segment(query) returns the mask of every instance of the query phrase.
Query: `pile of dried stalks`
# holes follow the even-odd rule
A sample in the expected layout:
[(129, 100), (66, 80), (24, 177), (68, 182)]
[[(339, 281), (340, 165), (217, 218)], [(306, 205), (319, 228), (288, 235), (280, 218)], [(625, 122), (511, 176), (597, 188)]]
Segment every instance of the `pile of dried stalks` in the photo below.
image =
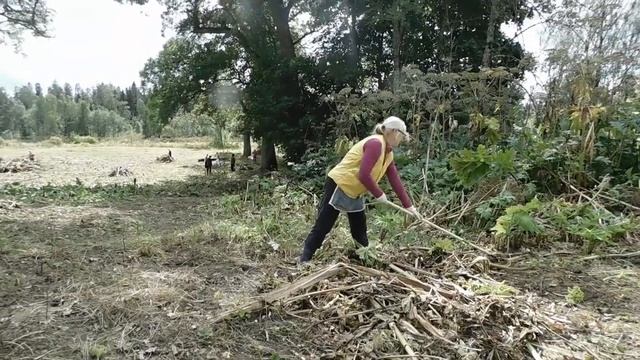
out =
[(9, 210), (20, 208), (20, 205), (14, 201), (0, 199), (0, 209)]
[(119, 166), (114, 169), (113, 169), (109, 175), (110, 177), (119, 176), (132, 176), (133, 174), (128, 168)]
[(156, 161), (164, 163), (169, 163), (174, 161), (175, 159), (171, 156), (167, 154), (161, 156), (157, 158), (156, 157)]
[(30, 171), (34, 170), (38, 170), (41, 168), (39, 164), (35, 159), (33, 154), (29, 153), (29, 155), (25, 157), (21, 158), (16, 158), (7, 162), (3, 164), (0, 158), (0, 173), (14, 173)]
[(260, 296), (256, 299), (219, 315), (213, 322), (221, 321), (236, 315), (256, 312), (269, 308), (309, 323), (309, 328), (317, 342), (315, 347), (322, 350), (321, 358), (388, 358), (393, 357), (447, 359), (520, 359), (540, 356), (535, 344), (543, 338), (550, 338), (558, 331), (559, 325), (543, 313), (541, 300), (531, 295), (518, 295), (515, 289), (491, 279), (485, 275), (475, 275), (461, 268), (444, 276), (426, 271), (406, 262), (390, 263), (382, 270), (342, 262), (330, 265), (290, 284)]

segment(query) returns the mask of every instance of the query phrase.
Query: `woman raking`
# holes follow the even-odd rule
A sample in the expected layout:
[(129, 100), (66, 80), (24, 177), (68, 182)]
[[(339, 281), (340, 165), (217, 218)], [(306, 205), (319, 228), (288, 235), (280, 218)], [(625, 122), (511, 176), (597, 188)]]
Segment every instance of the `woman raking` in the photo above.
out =
[(377, 124), (374, 130), (374, 134), (361, 140), (350, 149), (338, 165), (331, 169), (328, 174), (324, 189), (324, 197), (315, 224), (305, 240), (303, 252), (299, 259), (301, 263), (310, 261), (314, 254), (321, 246), (326, 236), (333, 227), (340, 212), (347, 212), (351, 233), (354, 240), (362, 246), (368, 246), (367, 227), (366, 223), (364, 195), (369, 192), (378, 202), (388, 202), (387, 197), (377, 184), (385, 174), (392, 188), (399, 198), (403, 206), (413, 214), (418, 215), (401, 181), (393, 159), (393, 149), (399, 145), (402, 141), (410, 138), (407, 132), (405, 123), (397, 117), (392, 116), (385, 119), (383, 123)]

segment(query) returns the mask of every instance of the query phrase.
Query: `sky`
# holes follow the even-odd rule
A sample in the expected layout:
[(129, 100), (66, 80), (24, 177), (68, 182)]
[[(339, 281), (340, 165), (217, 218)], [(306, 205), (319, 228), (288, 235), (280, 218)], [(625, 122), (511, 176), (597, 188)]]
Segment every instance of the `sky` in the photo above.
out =
[(500, 28), (503, 33), (511, 38), (518, 35), (515, 40), (519, 42), (527, 52), (531, 53), (536, 58), (538, 65), (536, 69), (532, 72), (526, 72), (523, 86), (532, 93), (542, 91), (544, 82), (547, 80), (548, 76), (542, 71), (541, 66), (545, 58), (545, 48), (548, 48), (544, 42), (544, 32), (547, 26), (541, 23), (541, 19), (537, 17), (525, 20), (520, 30), (514, 24), (505, 24)]
[(161, 17), (162, 7), (155, 0), (144, 6), (118, 4), (115, 0), (47, 0), (47, 6), (55, 11), (51, 27), (52, 38), (35, 38), (25, 35), (25, 40), (21, 48), (22, 54), (16, 54), (11, 46), (0, 46), (0, 87), (12, 90), (17, 85), (40, 82), (46, 89), (55, 79), (61, 85), (67, 82), (74, 86), (78, 82), (83, 88), (92, 87), (101, 82), (114, 84), (121, 87), (130, 86), (133, 81), (139, 82), (139, 72), (149, 58), (156, 56), (167, 39), (161, 36)]
[[(61, 85), (67, 82), (74, 86), (78, 83), (84, 88), (92, 87), (101, 82), (113, 84), (122, 87), (130, 86), (133, 81), (140, 82), (139, 73), (148, 59), (156, 56), (168, 38), (162, 36), (161, 14), (163, 9), (157, 2), (152, 0), (146, 6), (122, 5), (113, 0), (47, 0), (47, 6), (55, 11), (51, 28), (52, 38), (34, 38), (26, 35), (20, 53), (16, 54), (11, 46), (0, 47), (0, 86), (10, 91), (21, 84), (40, 82), (45, 89), (55, 80)], [(540, 25), (528, 30), (517, 38), (524, 46), (526, 50), (532, 52), (542, 61), (542, 47), (540, 36), (544, 26)], [(544, 80), (544, 76), (539, 72), (535, 77), (528, 73), (524, 85), (528, 89), (539, 89), (538, 81)], [(502, 31), (511, 36), (517, 32), (514, 26), (504, 25)], [(524, 23), (524, 29), (540, 20), (531, 19)]]

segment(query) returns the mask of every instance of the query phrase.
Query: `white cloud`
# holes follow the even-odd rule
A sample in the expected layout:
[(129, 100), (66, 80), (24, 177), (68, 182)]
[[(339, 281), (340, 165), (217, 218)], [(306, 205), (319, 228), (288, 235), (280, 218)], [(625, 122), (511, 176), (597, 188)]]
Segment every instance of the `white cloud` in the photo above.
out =
[(48, 0), (47, 5), (55, 11), (52, 26), (53, 39), (26, 37), (22, 47), (22, 54), (16, 54), (10, 46), (0, 47), (0, 87), (5, 87), (11, 92), (16, 84), (34, 83), (39, 82), (46, 88), (55, 80), (61, 85), (67, 82), (73, 86), (78, 82), (83, 88), (95, 86), (99, 82), (110, 83), (123, 87), (128, 86), (134, 81), (139, 82), (139, 72), (149, 57), (155, 57), (166, 40), (161, 35), (161, 13), (163, 9), (155, 0), (144, 6), (124, 5), (112, 0)]

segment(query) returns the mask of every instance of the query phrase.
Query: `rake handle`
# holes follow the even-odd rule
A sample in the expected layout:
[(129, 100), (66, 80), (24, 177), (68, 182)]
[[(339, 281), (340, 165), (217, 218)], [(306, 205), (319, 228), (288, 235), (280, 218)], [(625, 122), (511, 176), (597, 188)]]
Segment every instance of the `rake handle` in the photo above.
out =
[(444, 228), (443, 228), (427, 219), (420, 214), (416, 215), (412, 213), (408, 210), (390, 201), (387, 201), (382, 203), (384, 203), (388, 205), (409, 215), (417, 217), (422, 223), (434, 228), (454, 238), (455, 239), (467, 244), (476, 249), (488, 255), (495, 255), (495, 254), (477, 245)]

